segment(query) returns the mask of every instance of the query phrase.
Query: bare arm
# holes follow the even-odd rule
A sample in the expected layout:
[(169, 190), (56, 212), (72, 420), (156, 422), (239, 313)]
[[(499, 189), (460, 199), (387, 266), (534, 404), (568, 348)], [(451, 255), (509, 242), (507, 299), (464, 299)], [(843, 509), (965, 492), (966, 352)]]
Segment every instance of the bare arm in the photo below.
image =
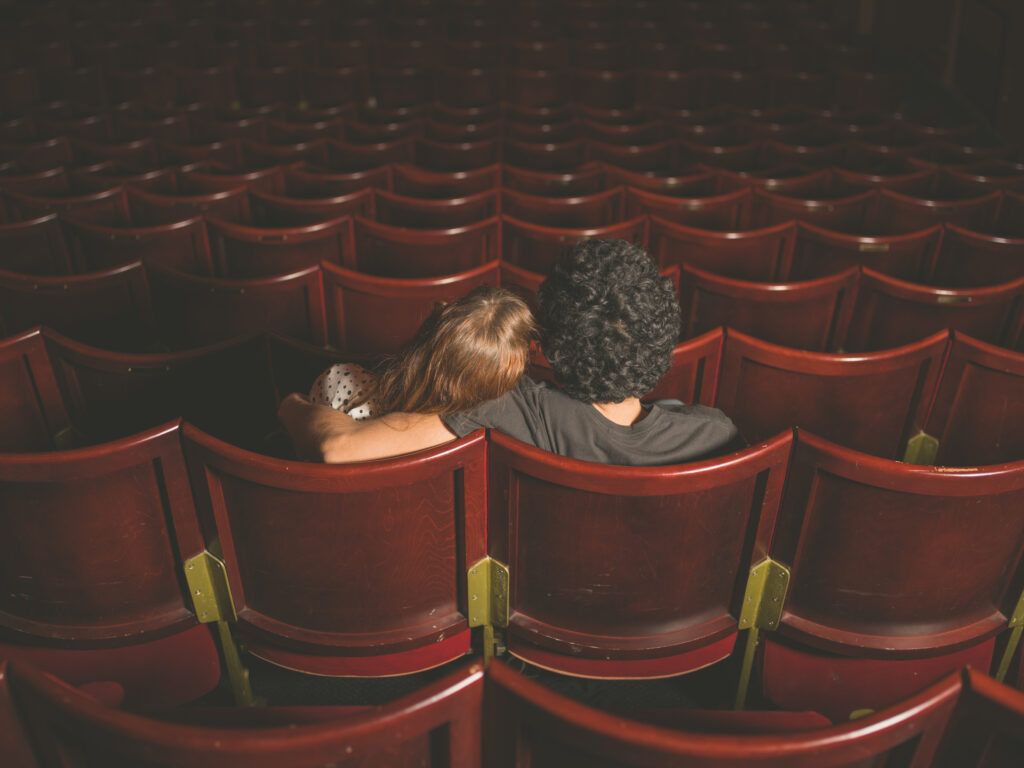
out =
[(358, 422), (342, 412), (329, 407), (312, 403), (301, 395), (293, 394), (283, 399), (277, 414), (294, 443), (299, 458), (330, 463), (343, 463), (383, 458), (433, 447), (455, 439), (437, 415), (396, 413)]

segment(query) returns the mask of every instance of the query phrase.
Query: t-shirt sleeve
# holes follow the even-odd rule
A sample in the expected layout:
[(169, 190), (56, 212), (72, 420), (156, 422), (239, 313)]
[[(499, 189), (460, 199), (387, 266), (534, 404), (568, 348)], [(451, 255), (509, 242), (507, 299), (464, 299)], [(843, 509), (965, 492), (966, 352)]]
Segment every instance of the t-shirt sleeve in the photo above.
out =
[(496, 429), (520, 440), (536, 445), (536, 437), (538, 430), (538, 409), (535, 401), (538, 385), (524, 376), (518, 386), (501, 397), (484, 403), (470, 411), (442, 416), (442, 420), (446, 427), (458, 437), (463, 437), (480, 428)]

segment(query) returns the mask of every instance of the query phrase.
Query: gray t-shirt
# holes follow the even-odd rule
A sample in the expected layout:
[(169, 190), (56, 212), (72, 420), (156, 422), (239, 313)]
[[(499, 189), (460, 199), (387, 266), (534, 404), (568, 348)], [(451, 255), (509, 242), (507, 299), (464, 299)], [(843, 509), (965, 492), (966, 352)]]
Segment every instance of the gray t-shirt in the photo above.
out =
[(575, 400), (547, 383), (538, 383), (524, 376), (516, 389), (471, 411), (441, 417), (449, 430), (461, 437), (481, 427), (492, 428), (544, 450), (577, 459), (615, 465), (648, 466), (681, 463), (722, 455), (743, 447), (744, 443), (735, 425), (720, 410), (698, 405), (645, 405), (646, 416), (630, 426), (617, 425), (606, 418), (592, 405)]

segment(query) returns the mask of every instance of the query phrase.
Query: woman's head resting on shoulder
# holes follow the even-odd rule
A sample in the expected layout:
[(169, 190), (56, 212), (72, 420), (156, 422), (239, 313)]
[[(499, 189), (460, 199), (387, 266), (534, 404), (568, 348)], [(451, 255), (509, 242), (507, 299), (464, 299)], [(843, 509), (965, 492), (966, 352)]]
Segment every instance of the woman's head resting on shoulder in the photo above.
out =
[(448, 414), (470, 410), (485, 402), (500, 397), (515, 387), (526, 370), (529, 358), (530, 344), (536, 333), (532, 314), (523, 300), (509, 291), (482, 285), (460, 299), (437, 307), (421, 326), (413, 340), (385, 365), (377, 380), (376, 387), (364, 397), (372, 401), (378, 414), (397, 412)]

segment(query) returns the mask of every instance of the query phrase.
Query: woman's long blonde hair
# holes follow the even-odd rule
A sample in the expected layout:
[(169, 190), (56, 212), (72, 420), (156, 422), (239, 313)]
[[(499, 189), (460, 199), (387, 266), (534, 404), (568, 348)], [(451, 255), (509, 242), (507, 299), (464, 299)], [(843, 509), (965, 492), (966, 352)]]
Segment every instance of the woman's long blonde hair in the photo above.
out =
[(510, 291), (484, 285), (446, 306), (439, 304), (424, 322), (411, 342), (385, 363), (374, 385), (349, 407), (371, 402), (375, 415), (397, 412), (448, 414), (466, 411), (506, 393), (517, 385), (527, 366), (531, 341), (536, 333), (533, 317), (524, 301)]

